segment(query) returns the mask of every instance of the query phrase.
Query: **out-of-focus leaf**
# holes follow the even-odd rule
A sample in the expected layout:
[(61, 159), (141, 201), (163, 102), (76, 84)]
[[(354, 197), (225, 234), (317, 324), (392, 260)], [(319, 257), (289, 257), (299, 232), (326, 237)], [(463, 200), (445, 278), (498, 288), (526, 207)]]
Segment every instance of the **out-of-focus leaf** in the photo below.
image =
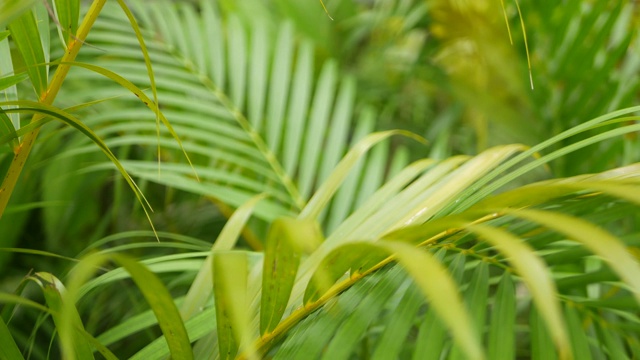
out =
[(206, 302), (212, 292), (211, 284), (213, 280), (213, 276), (211, 272), (212, 266), (212, 258), (215, 251), (228, 251), (233, 249), (245, 225), (257, 204), (267, 196), (261, 195), (257, 195), (236, 210), (226, 223), (212, 247), (211, 252), (207, 257), (191, 285), (184, 302), (181, 307), (181, 314), (185, 320), (191, 318)]
[(520, 239), (503, 230), (485, 225), (478, 224), (466, 227), (471, 231), (482, 236), (487, 241), (496, 247), (498, 251), (504, 254), (528, 287), (532, 295), (534, 302), (540, 311), (558, 351), (562, 359), (571, 358), (571, 349), (566, 327), (562, 315), (561, 309), (557, 299), (557, 291), (548, 269), (543, 262), (528, 245), (524, 244)]
[(9, 25), (9, 29), (12, 37), (21, 53), (25, 63), (27, 72), (38, 97), (40, 97), (46, 91), (48, 82), (47, 77), (47, 69), (44, 51), (34, 13), (30, 11), (24, 13)]
[(168, 344), (172, 357), (176, 359), (193, 359), (193, 355), (184, 323), (170, 293), (158, 278), (142, 264), (127, 257), (116, 254), (110, 256), (125, 268), (140, 290), (151, 308), (158, 319), (158, 323)]
[(407, 287), (397, 307), (397, 312), (393, 313), (390, 321), (384, 329), (379, 341), (372, 356), (372, 360), (382, 360), (395, 358), (399, 358), (403, 348), (404, 342), (398, 340), (407, 338), (413, 326), (420, 307), (424, 302), (423, 297), (417, 287), (410, 283)]
[(17, 360), (24, 359), (20, 350), (16, 344), (11, 333), (9, 329), (2, 318), (0, 316), (0, 359), (15, 359)]
[(366, 152), (375, 144), (393, 135), (402, 134), (408, 137), (419, 138), (415, 135), (411, 133), (403, 131), (386, 131), (372, 134), (363, 139), (348, 152), (336, 167), (328, 178), (314, 194), (300, 214), (300, 218), (315, 219), (334, 195), (340, 185), (348, 175), (349, 171)]
[[(447, 336), (447, 327), (441, 320), (437, 314), (437, 310), (430, 306), (426, 312), (419, 325), (415, 350), (414, 348), (412, 359), (417, 360), (439, 360), (442, 353), (451, 346), (451, 342)], [(433, 254), (438, 261), (442, 262), (447, 252), (444, 248)], [(452, 261), (449, 265), (452, 271), (455, 265)]]
[[(370, 329), (372, 323), (376, 317), (369, 314), (378, 314), (382, 312), (385, 305), (395, 294), (397, 290), (396, 279), (402, 279), (403, 269), (398, 267), (381, 276), (374, 283), (369, 296), (356, 303), (351, 313), (337, 328), (334, 335), (324, 349), (322, 349), (322, 360), (343, 359), (348, 359), (363, 338)], [(300, 351), (301, 355), (299, 359), (304, 359), (304, 352)]]
[(74, 37), (78, 28), (78, 22), (80, 14), (80, 0), (54, 0), (53, 4), (59, 27), (58, 30), (60, 37), (66, 46)]
[[(361, 242), (355, 242), (338, 247), (332, 252), (337, 257), (340, 253), (355, 256), (354, 267), (362, 263), (362, 257), (373, 252), (385, 252), (396, 259), (399, 264), (409, 273), (435, 310), (439, 318), (444, 322), (451, 332), (456, 343), (469, 359), (483, 359), (484, 355), (480, 342), (467, 311), (464, 306), (458, 292), (458, 288), (448, 271), (431, 254), (418, 250), (413, 246), (403, 243), (390, 241), (373, 243)], [(325, 269), (318, 269), (316, 273), (321, 274)], [(333, 258), (332, 253), (326, 258)], [(342, 247), (349, 248), (345, 252)]]
[(184, 155), (192, 169), (197, 179), (197, 174), (189, 156), (184, 148), (181, 140), (171, 124), (161, 112), (157, 103), (153, 101), (138, 87), (130, 81), (110, 70), (91, 64), (77, 62), (69, 63), (69, 64), (87, 69), (102, 75), (114, 81), (130, 91), (144, 103), (147, 107), (153, 111), (179, 145)]
[(31, 101), (23, 100), (18, 101), (13, 101), (3, 102), (3, 104), (12, 105), (16, 105), (20, 107), (19, 111), (29, 111), (39, 113), (43, 115), (47, 115), (60, 120), (64, 122), (78, 130), (94, 142), (112, 162), (120, 172), (127, 182), (142, 205), (152, 227), (154, 227), (150, 220), (148, 213), (149, 204), (140, 190), (124, 168), (120, 162), (104, 142), (87, 126), (79, 120), (70, 114), (53, 106)]
[(349, 270), (353, 273), (363, 272), (368, 270), (373, 266), (388, 256), (387, 252), (381, 249), (370, 249), (365, 252), (359, 242), (352, 244), (345, 244), (335, 249), (323, 259), (313, 274), (305, 289), (303, 300), (305, 304), (316, 301), (326, 294), (333, 287), (335, 282), (343, 276)]
[(510, 360), (514, 358), (516, 346), (515, 326), (516, 318), (516, 299), (515, 288), (510, 273), (506, 272), (502, 275), (495, 298), (495, 302), (492, 307), (491, 318), (489, 329), (488, 358), (498, 360)]
[(46, 7), (46, 3), (44, 1), (36, 4), (33, 11), (35, 18), (43, 51), (44, 58), (44, 62), (43, 66), (45, 70), (47, 80), (49, 76), (49, 72), (51, 57), (51, 40), (50, 15)]
[[(15, 149), (19, 144), (18, 136), (11, 120), (5, 113), (1, 107), (0, 110), (0, 137), (7, 136), (12, 138), (8, 143), (11, 148)], [(0, 141), (0, 145), (4, 142)]]
[[(28, 78), (30, 76), (25, 72), (21, 72), (15, 75), (15, 70), (13, 66), (13, 60), (11, 55), (11, 51), (8, 39), (6, 37), (10, 34), (9, 30), (0, 32), (0, 96), (0, 101), (8, 101), (17, 100), (18, 96), (15, 84)], [(14, 113), (12, 114), (7, 114), (12, 121), (14, 129), (19, 129), (21, 125), (20, 122), (19, 114)], [(4, 29), (1, 25), (0, 29)]]
[(581, 243), (591, 251), (606, 260), (609, 265), (631, 289), (636, 298), (640, 303), (640, 277), (636, 276), (640, 273), (640, 265), (635, 257), (634, 258), (623, 243), (607, 232), (596, 226), (584, 220), (555, 212), (545, 212), (537, 210), (527, 210), (523, 209), (510, 212), (513, 215), (534, 221), (563, 233)]
[(23, 81), (28, 78), (27, 72), (14, 75), (10, 76), (5, 76), (1, 78), (0, 79), (0, 90), (3, 90), (9, 87), (19, 83)]
[[(132, 12), (123, 0), (118, 0), (118, 4), (125, 13), (128, 19), (130, 24), (134, 31), (142, 52), (148, 75), (154, 102), (157, 106), (158, 102), (157, 90), (154, 73), (152, 67), (152, 65), (146, 45), (139, 26)], [(159, 139), (160, 129), (159, 125), (160, 119), (160, 112), (158, 108), (156, 111), (156, 133)], [(158, 161), (160, 161), (160, 145), (158, 142)], [(172, 133), (173, 136), (179, 141), (176, 134)], [(185, 151), (185, 155), (190, 162), (188, 156)]]
[(84, 339), (81, 332), (84, 328), (80, 317), (75, 306), (69, 305), (64, 306), (64, 301), (71, 301), (71, 299), (63, 299), (63, 294), (66, 290), (63, 284), (54, 276), (48, 273), (35, 273), (32, 278), (42, 288), (44, 296), (48, 306), (52, 311), (53, 318), (60, 337), (63, 358), (72, 359), (94, 359), (92, 348), (89, 345)]
[(273, 222), (267, 238), (262, 279), (262, 290), (260, 324), (260, 330), (262, 334), (272, 331), (277, 325), (285, 312), (296, 276), (302, 253), (309, 253), (316, 249), (322, 241), (322, 235), (318, 224), (313, 220), (301, 220), (289, 218), (280, 218)]
[(247, 328), (248, 320), (247, 277), (248, 272), (246, 253), (238, 251), (215, 252), (212, 263), (213, 283), (219, 351), (221, 359), (231, 359), (235, 358)]
[(545, 324), (546, 320), (543, 319), (536, 308), (532, 308), (529, 313), (529, 322), (531, 345), (531, 358), (535, 360), (552, 360), (559, 359), (553, 345), (547, 325)]
[(565, 317), (567, 320), (567, 324), (569, 331), (571, 343), (575, 359), (580, 359), (591, 360), (592, 358), (588, 338), (586, 334), (586, 330), (576, 309), (569, 306), (565, 307)]
[(2, 28), (11, 22), (16, 18), (29, 9), (37, 0), (4, 0), (0, 2), (0, 28)]

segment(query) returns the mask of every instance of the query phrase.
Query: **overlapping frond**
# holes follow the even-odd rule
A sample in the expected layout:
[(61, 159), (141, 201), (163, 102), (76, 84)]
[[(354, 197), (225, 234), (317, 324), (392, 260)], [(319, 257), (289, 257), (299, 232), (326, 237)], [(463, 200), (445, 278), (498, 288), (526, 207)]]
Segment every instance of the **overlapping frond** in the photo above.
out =
[[(327, 178), (349, 146), (373, 129), (373, 114), (365, 109), (355, 114), (355, 84), (353, 78), (340, 76), (334, 61), (321, 64), (319, 74), (315, 73), (313, 45), (308, 41), (294, 38), (292, 25), (286, 22), (276, 27), (259, 22), (246, 25), (232, 15), (222, 17), (210, 2), (203, 2), (198, 15), (190, 4), (153, 3), (137, 8), (142, 27), (149, 38), (149, 51), (153, 60), (162, 111), (182, 137), (185, 149), (197, 159), (196, 172), (202, 181), (198, 182), (187, 164), (163, 161), (159, 176), (157, 162), (132, 160), (125, 161), (128, 170), (139, 177), (215, 198), (232, 207), (239, 206), (256, 193), (266, 193), (270, 198), (257, 208), (258, 217), (269, 220), (281, 215), (295, 215), (305, 206), (316, 186)], [(87, 53), (101, 57), (97, 64), (113, 70), (143, 87), (147, 84), (141, 54), (136, 48), (137, 43), (123, 24), (124, 20), (115, 17), (99, 20), (89, 40), (95, 47)], [(134, 109), (129, 102), (117, 100), (115, 108), (88, 120), (102, 124), (101, 134), (110, 146), (137, 145), (150, 147), (157, 142), (153, 114)], [(336, 205), (345, 208), (335, 212), (330, 222), (336, 223), (353, 205), (355, 199), (364, 199), (373, 190), (361, 176), (354, 175), (349, 194), (344, 194)], [(387, 156), (374, 155), (367, 161), (362, 161), (356, 166), (383, 169)], [(106, 97), (118, 94), (116, 87), (101, 83), (101, 90), (92, 94)], [(162, 135), (160, 143), (170, 161), (174, 145)], [(79, 71), (73, 74), (76, 79), (98, 81), (93, 74)], [(378, 170), (371, 172), (383, 179), (387, 174)]]
[[(91, 358), (97, 350), (107, 358), (115, 358), (110, 349), (145, 330), (147, 341), (124, 347), (131, 358), (318, 358), (511, 359), (518, 356), (537, 359), (632, 358), (640, 356), (638, 234), (640, 195), (640, 166), (636, 164), (599, 174), (543, 181), (519, 188), (513, 181), (570, 153), (640, 131), (636, 108), (626, 108), (574, 126), (532, 147), (515, 144), (490, 148), (477, 155), (421, 160), (408, 164), (408, 155), (383, 143), (398, 131), (371, 133), (377, 114), (355, 101), (355, 81), (330, 60), (316, 67), (313, 44), (296, 34), (291, 23), (272, 24), (267, 16), (252, 18), (218, 10), (209, 0), (198, 5), (168, 2), (134, 3), (156, 76), (155, 86), (149, 79), (145, 60), (126, 19), (107, 7), (87, 41), (84, 56), (144, 88), (157, 89), (159, 103), (137, 90), (138, 99), (129, 99), (119, 85), (98, 76), (95, 65), (82, 65), (70, 75), (69, 90), (61, 100), (75, 103), (118, 96), (95, 106), (82, 125), (91, 127), (115, 153), (123, 155), (122, 164), (136, 177), (210, 198), (237, 209), (212, 245), (188, 238), (171, 237), (175, 242), (152, 245), (188, 251), (159, 256), (151, 250), (139, 262), (112, 252), (138, 250), (151, 244), (125, 242), (143, 234), (122, 233), (93, 244), (100, 252), (79, 260), (64, 285), (53, 274), (37, 273), (21, 283), (16, 293), (23, 293), (25, 281), (37, 281), (45, 297), (65, 357)], [(94, 305), (95, 292), (127, 279), (131, 279), (148, 304), (118, 310), (123, 319), (107, 319), (108, 311), (84, 322), (83, 310)], [(272, 226), (263, 237), (264, 253), (236, 249), (236, 243), (251, 214)], [(615, 18), (630, 11), (620, 5), (601, 19), (585, 9), (585, 18), (609, 31), (625, 21)], [(93, 152), (95, 147), (77, 143), (45, 166), (49, 175), (70, 156)], [(11, 304), (0, 315), (0, 333), (4, 334), (16, 304), (33, 305), (18, 297), (0, 294), (0, 301)], [(394, 3), (399, 13), (422, 18), (427, 10), (410, 1)], [(13, 335), (0, 337), (1, 349), (18, 355)], [(181, 137), (182, 145), (158, 125), (166, 117)], [(181, 145), (193, 158), (198, 179), (182, 156)], [(631, 38), (623, 37), (609, 44), (620, 53)], [(49, 228), (55, 225), (54, 207), (45, 211)], [(112, 164), (94, 163), (83, 171), (111, 168)], [(44, 197), (54, 194), (58, 182), (48, 182)], [(117, 300), (108, 298), (104, 309), (118, 307)], [(138, 107), (140, 100), (163, 116)], [(120, 267), (101, 268), (108, 258)], [(489, 66), (498, 70), (508, 56)], [(499, 83), (508, 83), (512, 75), (504, 74)], [(174, 275), (167, 286), (159, 278)], [(106, 330), (94, 338), (90, 330)], [(187, 287), (186, 297), (175, 296)], [(103, 273), (90, 280), (97, 268)]]
[[(518, 348), (518, 355), (540, 359), (553, 355), (562, 358), (591, 356), (635, 353), (638, 318), (630, 314), (620, 316), (630, 307), (637, 308), (639, 290), (635, 279), (627, 278), (625, 274), (638, 273), (638, 261), (626, 248), (636, 246), (637, 226), (627, 223), (637, 221), (639, 183), (637, 165), (592, 177), (582, 177), (535, 184), (488, 199), (464, 212), (400, 230), (387, 235), (382, 241), (399, 241), (420, 244), (449, 267), (449, 273), (459, 286), (467, 309), (476, 327), (476, 334), (484, 343), (488, 358), (513, 358)], [(294, 327), (275, 355), (284, 358), (329, 352), (341, 358), (371, 354), (389, 354), (393, 357), (438, 358), (443, 354), (458, 357), (463, 355), (441, 322), (442, 314), (417, 297), (415, 286), (401, 283), (407, 276), (398, 274), (397, 269), (389, 270), (384, 254), (360, 251), (353, 245), (341, 245), (325, 259), (315, 274), (325, 279), (325, 286), (311, 301), (317, 301), (325, 291), (331, 293), (351, 282), (354, 286)], [(613, 223), (626, 224), (625, 232), (633, 235), (617, 239), (593, 224), (605, 225)], [(533, 193), (539, 193), (538, 202), (527, 202), (538, 210), (516, 210), (525, 205), (520, 199), (531, 199)], [(364, 280), (356, 280), (380, 265), (387, 266)], [(589, 216), (587, 221), (577, 219), (592, 210), (597, 209), (597, 216)], [(432, 273), (423, 273), (424, 277), (437, 282)], [(327, 283), (327, 272), (338, 276)], [(384, 340), (389, 336), (403, 346)], [(350, 268), (349, 277), (341, 277)], [(339, 285), (332, 285), (340, 277)], [(395, 336), (388, 334), (394, 328)]]

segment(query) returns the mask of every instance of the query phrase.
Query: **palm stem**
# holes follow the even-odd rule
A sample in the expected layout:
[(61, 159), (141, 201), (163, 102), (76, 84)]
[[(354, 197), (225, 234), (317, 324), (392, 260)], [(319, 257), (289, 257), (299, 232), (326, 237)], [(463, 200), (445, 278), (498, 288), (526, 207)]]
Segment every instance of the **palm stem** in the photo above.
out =
[[(107, 0), (94, 0), (78, 29), (77, 34), (70, 40), (64, 55), (61, 60), (47, 89), (40, 97), (39, 101), (44, 104), (51, 105), (55, 99), (69, 71), (72, 62), (74, 61), (90, 30)], [(10, 165), (7, 173), (0, 187), (0, 219), (2, 216), (32, 148), (37, 138), (40, 129), (39, 127), (25, 135), (19, 146), (14, 149), (14, 157)], [(41, 120), (45, 115), (37, 113), (32, 116), (31, 123)]]

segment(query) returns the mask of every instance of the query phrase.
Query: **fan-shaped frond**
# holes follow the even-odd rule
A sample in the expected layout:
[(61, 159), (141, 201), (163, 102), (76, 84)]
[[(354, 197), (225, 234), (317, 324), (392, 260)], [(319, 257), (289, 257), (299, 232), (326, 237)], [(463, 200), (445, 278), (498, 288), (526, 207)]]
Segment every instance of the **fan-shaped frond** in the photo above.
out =
[[(50, 273), (37, 273), (22, 281), (15, 293), (23, 294), (26, 280), (38, 283), (48, 305), (35, 328), (51, 315), (50, 334), (60, 333), (62, 356), (91, 358), (96, 350), (109, 359), (121, 350), (133, 359), (162, 358), (362, 358), (467, 359), (630, 358), (640, 356), (638, 306), (640, 291), (638, 252), (640, 189), (640, 166), (635, 164), (606, 172), (516, 186), (513, 181), (568, 154), (640, 131), (636, 107), (612, 112), (557, 133), (532, 147), (517, 144), (490, 148), (476, 155), (408, 162), (409, 154), (384, 142), (399, 131), (372, 132), (377, 113), (356, 101), (356, 83), (332, 59), (318, 65), (313, 43), (295, 33), (291, 22), (273, 23), (268, 15), (250, 19), (244, 3), (222, 2), (222, 13), (209, 0), (198, 3), (134, 2), (156, 77), (149, 80), (145, 59), (124, 16), (107, 8), (87, 39), (86, 56), (96, 65), (77, 64), (60, 101), (92, 105), (84, 122), (69, 121), (91, 135), (111, 157), (122, 155), (121, 163), (146, 186), (155, 183), (216, 199), (221, 208), (237, 207), (213, 245), (185, 237), (161, 235), (172, 241), (155, 244), (130, 242), (150, 234), (126, 232), (103, 239), (86, 251), (98, 251), (77, 261), (64, 284)], [(68, 159), (96, 151), (92, 144), (74, 138), (63, 146), (68, 150), (41, 165), (46, 169), (45, 199), (54, 200)], [(235, 244), (252, 213), (271, 229), (257, 233), (265, 252), (238, 250)], [(425, 16), (425, 8), (410, 1), (395, 2), (373, 14), (398, 14), (415, 19)], [(629, 8), (615, 7), (602, 19), (586, 10), (580, 14), (609, 34)], [(16, 304), (33, 305), (21, 298), (0, 293), (0, 302), (11, 304), (0, 313), (0, 333), (4, 334)], [(497, 46), (509, 56), (487, 61), (487, 69), (500, 73), (499, 84), (512, 85), (513, 71), (498, 72), (507, 59), (515, 58), (515, 52)], [(200, 182), (184, 159), (171, 131), (157, 126), (167, 118), (195, 163)], [(43, 211), (48, 233), (67, 215), (52, 206)], [(114, 167), (87, 156), (90, 165), (68, 165), (85, 173)], [(28, 342), (10, 334), (0, 337), (0, 349), (16, 353), (14, 338), (22, 345)], [(85, 320), (81, 315), (102, 299), (104, 311)], [(113, 252), (146, 249), (138, 262)], [(128, 83), (128, 79), (142, 88), (157, 89), (158, 103)], [(97, 75), (109, 73), (98, 65), (122, 75), (119, 85)], [(42, 67), (28, 72), (37, 89), (41, 87)], [(450, 7), (436, 15), (438, 22), (460, 12)], [(466, 44), (455, 34), (440, 33), (440, 39), (455, 39), (454, 47)], [(597, 44), (612, 44), (618, 53), (629, 44), (609, 39)], [(140, 336), (147, 341), (119, 347), (129, 338)], [(64, 129), (51, 137), (59, 143), (66, 141)], [(39, 25), (28, 18), (19, 26), (35, 28)], [(137, 109), (140, 99), (154, 111)], [(119, 86), (135, 89), (136, 100)], [(10, 129), (11, 119), (5, 116), (0, 123)], [(74, 20), (59, 19), (67, 26), (74, 27)], [(518, 102), (527, 103), (527, 96), (519, 93)], [(478, 32), (480, 40), (494, 38)], [(157, 160), (155, 143), (162, 145)], [(163, 249), (186, 250), (163, 254)], [(510, 99), (507, 90), (497, 97)], [(110, 258), (117, 266), (103, 265)], [(129, 300), (144, 297), (145, 303)]]
[[(350, 144), (373, 129), (373, 115), (364, 109), (359, 116), (354, 116), (355, 86), (353, 78), (340, 76), (335, 63), (331, 61), (322, 64), (319, 74), (315, 74), (313, 45), (308, 41), (295, 39), (289, 22), (272, 28), (262, 23), (244, 24), (232, 15), (223, 19), (211, 3), (203, 2), (198, 15), (190, 5), (158, 3), (138, 8), (141, 25), (149, 39), (149, 51), (154, 63), (160, 104), (163, 112), (183, 138), (185, 149), (197, 159), (196, 171), (202, 181), (196, 181), (186, 164), (163, 163), (159, 177), (156, 163), (136, 160), (125, 161), (128, 170), (139, 177), (215, 198), (233, 207), (239, 206), (256, 193), (266, 192), (270, 198), (256, 209), (258, 216), (268, 220), (281, 215), (293, 215), (302, 210), (316, 186), (327, 178)], [(101, 57), (97, 63), (145, 86), (146, 80), (137, 43), (123, 24), (125, 20), (117, 18), (99, 19), (89, 41), (96, 46), (90, 53)], [(111, 146), (156, 144), (153, 115), (132, 109), (129, 102), (118, 101), (117, 110), (105, 112), (88, 122), (101, 122), (101, 134)], [(334, 207), (340, 206), (329, 221), (335, 224), (352, 207), (355, 200), (364, 198), (374, 189), (358, 184), (365, 182), (355, 174), (349, 194), (342, 195)], [(383, 168), (386, 160), (379, 155), (357, 165)], [(103, 84), (99, 93), (106, 97), (120, 93), (116, 87)], [(93, 74), (78, 71), (71, 75), (76, 79), (98, 81)], [(162, 137), (160, 141), (166, 157), (171, 157), (173, 145)], [(122, 137), (114, 136), (122, 131), (130, 135)]]
[[(556, 351), (549, 352), (550, 341), (554, 341), (562, 359), (573, 353), (574, 358), (625, 353), (634, 346), (638, 319), (633, 315), (619, 317), (630, 306), (637, 308), (638, 286), (635, 279), (626, 278), (625, 272), (638, 274), (638, 262), (626, 248), (636, 243), (632, 236), (617, 239), (588, 223), (577, 219), (588, 208), (599, 208), (597, 217), (590, 217), (590, 221), (601, 225), (638, 219), (638, 173), (635, 166), (624, 170), (602, 174), (596, 177), (579, 177), (517, 189), (483, 202), (458, 215), (445, 217), (389, 234), (384, 240), (407, 241), (424, 246), (450, 268), (449, 272), (461, 288), (466, 307), (474, 321), (478, 338), (485, 339), (488, 358), (514, 358), (515, 348), (523, 349), (521, 342), (530, 342), (527, 352), (517, 355), (541, 359), (555, 355)], [(363, 287), (370, 281), (380, 292), (393, 279), (407, 279), (393, 268), (390, 272), (384, 255), (357, 251), (343, 244), (326, 258), (315, 274), (322, 276), (328, 271), (340, 278), (344, 271), (351, 269), (349, 275), (333, 287), (331, 282), (319, 295), (348, 289), (317, 312), (309, 315), (290, 331), (274, 356), (285, 358), (300, 356), (308, 352), (321, 358), (319, 351), (340, 350), (342, 354), (330, 352), (338, 358), (390, 352), (397, 355), (397, 346), (382, 340), (396, 323), (405, 324), (393, 340), (402, 343), (403, 357), (421, 358), (446, 354), (456, 357), (463, 355), (437, 319), (443, 314), (422, 302), (414, 303), (399, 280), (382, 296), (377, 290)], [(537, 187), (543, 197), (534, 210), (514, 210), (522, 206), (520, 196), (530, 198)], [(555, 306), (555, 315), (545, 315), (544, 308), (556, 300), (563, 306)], [(547, 290), (537, 294), (536, 283), (547, 277)], [(538, 259), (536, 266), (526, 260), (528, 256)], [(638, 232), (637, 226), (632, 225), (624, 231)], [(358, 280), (373, 270), (378, 270), (365, 280)], [(622, 200), (601, 193), (616, 193)], [(405, 301), (413, 305), (405, 310)], [(360, 324), (356, 331), (352, 324)]]

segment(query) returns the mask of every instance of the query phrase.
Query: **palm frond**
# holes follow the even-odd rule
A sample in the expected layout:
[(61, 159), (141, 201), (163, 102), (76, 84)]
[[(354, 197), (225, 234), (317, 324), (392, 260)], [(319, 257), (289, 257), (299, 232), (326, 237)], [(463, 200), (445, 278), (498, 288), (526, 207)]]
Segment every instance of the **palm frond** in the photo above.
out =
[[(514, 185), (522, 176), (582, 149), (629, 136), (640, 130), (637, 120), (638, 107), (622, 109), (566, 128), (532, 147), (517, 144), (488, 148), (477, 155), (409, 161), (410, 156), (384, 142), (397, 131), (372, 133), (377, 113), (356, 101), (356, 82), (332, 59), (317, 66), (313, 43), (295, 35), (291, 22), (273, 24), (266, 15), (248, 22), (247, 13), (228, 10), (246, 5), (223, 2), (226, 13), (205, 0), (197, 6), (181, 3), (134, 3), (157, 77), (150, 81), (144, 59), (125, 17), (107, 9), (87, 41), (93, 45), (83, 56), (95, 57), (94, 64), (117, 72), (140, 88), (156, 88), (159, 101), (150, 107), (162, 110), (193, 159), (200, 182), (181, 156), (180, 145), (168, 130), (158, 133), (155, 112), (137, 110), (119, 87), (80, 68), (69, 75), (70, 93), (61, 94), (61, 100), (75, 103), (119, 96), (92, 107), (85, 123), (125, 158), (121, 163), (145, 185), (162, 184), (237, 208), (213, 246), (186, 237), (153, 246), (158, 253), (143, 252), (139, 262), (112, 252), (149, 249), (150, 243), (129, 243), (129, 238), (148, 234), (123, 233), (99, 241), (93, 248), (105, 248), (78, 261), (65, 284), (67, 291), (60, 296), (61, 283), (52, 274), (42, 288), (49, 304), (37, 324), (46, 324), (49, 313), (55, 321), (46, 334), (60, 333), (63, 355), (91, 357), (96, 350), (112, 358), (107, 346), (138, 359), (167, 357), (194, 358), (377, 358), (577, 358), (638, 357), (640, 353), (637, 309), (640, 291), (638, 256), (640, 167), (637, 163), (605, 172), (537, 182), (527, 186)], [(261, 220), (265, 253), (241, 250), (234, 246), (251, 213)], [(617, 7), (601, 19), (588, 9), (581, 13), (587, 23), (600, 25), (607, 34), (623, 24), (629, 8)], [(85, 321), (80, 315), (118, 287), (117, 292), (147, 299), (147, 304), (120, 296), (101, 300), (119, 316), (114, 320), (108, 310)], [(43, 166), (49, 171), (71, 157), (96, 151), (85, 138)], [(393, 3), (388, 13), (424, 17), (424, 9), (410, 1)], [(27, 304), (23, 298), (0, 294), (0, 301), (12, 304), (0, 323), (1, 333), (15, 304)], [(516, 53), (497, 47), (509, 55), (484, 64), (493, 72)], [(81, 168), (85, 173), (114, 167), (87, 157), (92, 164)], [(511, 72), (502, 74), (498, 81), (518, 89)], [(47, 215), (49, 229), (62, 217), (50, 208)], [(157, 141), (162, 145), (160, 174), (154, 156)], [(126, 338), (141, 335), (146, 341), (127, 346)], [(629, 44), (609, 39), (619, 52)], [(164, 247), (187, 251), (162, 255)], [(448, 7), (440, 20), (459, 13)], [(455, 33), (450, 35), (456, 50), (461, 43)], [(113, 259), (117, 267), (103, 267), (105, 259)], [(54, 184), (48, 184), (47, 196), (53, 198)], [(65, 134), (62, 130), (52, 137), (61, 142)], [(147, 94), (136, 93), (144, 102), (151, 102)], [(30, 342), (13, 336), (21, 346)], [(518, 92), (521, 103), (531, 100)], [(587, 39), (581, 29), (576, 38)], [(93, 339), (92, 330), (103, 333)]]
[[(271, 198), (259, 206), (257, 214), (267, 220), (283, 215), (293, 215), (303, 208), (317, 184), (327, 178), (344, 153), (350, 138), (349, 133), (356, 125), (358, 133), (370, 132), (372, 117), (365, 111), (359, 121), (353, 121), (355, 88), (351, 77), (338, 81), (336, 64), (330, 61), (324, 64), (315, 82), (312, 45), (308, 41), (294, 42), (291, 25), (286, 23), (272, 30), (261, 25), (244, 26), (233, 16), (223, 20), (211, 4), (203, 2), (201, 16), (195, 16), (189, 5), (178, 5), (179, 9), (163, 4), (140, 8), (140, 18), (150, 22), (140, 24), (150, 35), (153, 30), (155, 39), (148, 44), (158, 78), (159, 99), (164, 113), (184, 138), (185, 149), (200, 160), (195, 170), (202, 178), (202, 182), (195, 181), (181, 164), (163, 164), (159, 178), (152, 162), (128, 161), (126, 167), (138, 177), (213, 197), (233, 207), (239, 206), (256, 193), (265, 192)], [(132, 39), (126, 40), (128, 32), (112, 32), (122, 28), (120, 19), (105, 19), (96, 25), (91, 42), (113, 56), (103, 58), (98, 64), (144, 84), (138, 61), (141, 55), (131, 49)], [(128, 109), (129, 105), (124, 101), (118, 111), (101, 114), (102, 135), (108, 138), (109, 146), (155, 144), (155, 135), (150, 132), (152, 123), (139, 120), (151, 120), (152, 114), (143, 115)], [(137, 132), (137, 136), (113, 138), (112, 134), (121, 131)], [(199, 36), (188, 36), (183, 30), (197, 26)], [(103, 95), (118, 93), (114, 87), (104, 86)], [(91, 74), (76, 73), (76, 79), (93, 79)], [(168, 152), (174, 146), (161, 139), (161, 143)], [(367, 195), (355, 193), (362, 199)], [(132, 116), (140, 121), (131, 122)]]

